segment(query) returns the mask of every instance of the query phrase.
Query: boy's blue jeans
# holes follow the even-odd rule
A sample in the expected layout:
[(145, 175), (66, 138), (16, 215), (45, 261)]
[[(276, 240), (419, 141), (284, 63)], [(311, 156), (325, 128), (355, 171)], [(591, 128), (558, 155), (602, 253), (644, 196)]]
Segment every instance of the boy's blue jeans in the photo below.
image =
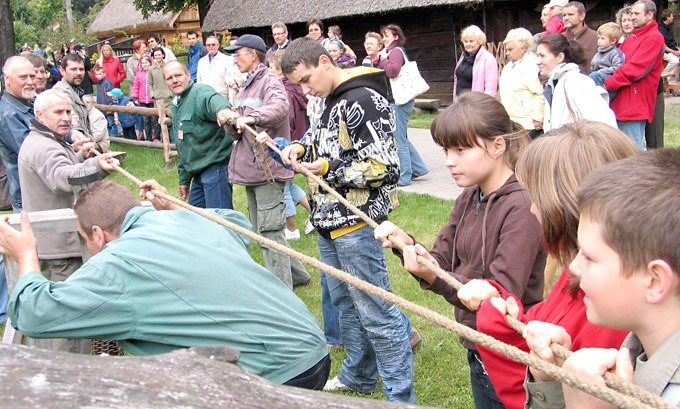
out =
[[(611, 75), (604, 74), (600, 72), (597, 71), (589, 73), (589, 77), (594, 81), (597, 86), (600, 86), (606, 90), (605, 86), (604, 85), (604, 81)], [(615, 98), (618, 93), (618, 91), (608, 91), (609, 96), (609, 100), (610, 102)]]
[[(400, 310), (395, 306), (375, 296), (370, 295), (331, 276), (326, 276), (332, 302), (339, 310), (341, 338), (348, 356), (343, 362), (338, 378), (344, 384), (357, 391), (367, 393), (375, 390), (379, 372), (383, 383), (383, 390), (388, 400), (393, 401), (415, 403), (416, 399), (413, 387), (413, 354), (409, 344), (409, 334)], [(383, 249), (379, 241), (375, 240), (372, 228), (365, 226), (360, 229), (332, 240), (319, 235), (318, 241), (321, 261), (344, 271), (356, 277), (389, 291), (390, 286)]]

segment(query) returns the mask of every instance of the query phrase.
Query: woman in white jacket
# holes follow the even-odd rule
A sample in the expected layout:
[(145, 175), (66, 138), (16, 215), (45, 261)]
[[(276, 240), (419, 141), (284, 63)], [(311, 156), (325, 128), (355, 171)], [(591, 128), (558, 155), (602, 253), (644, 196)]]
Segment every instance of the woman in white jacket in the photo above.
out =
[(587, 76), (580, 73), (578, 65), (583, 59), (581, 51), (575, 42), (567, 40), (563, 35), (554, 33), (546, 35), (539, 41), (537, 49), (538, 65), (540, 73), (549, 77), (544, 92), (545, 99), (543, 128), (545, 132), (584, 119), (602, 122), (616, 128), (616, 120), (614, 112), (609, 108), (609, 99), (606, 90), (598, 86)]
[(503, 68), (499, 81), (499, 99), (513, 121), (518, 123), (529, 132), (532, 139), (542, 134), (544, 107), (543, 87), (539, 80), (536, 54), (528, 51), (533, 41), (531, 33), (526, 28), (517, 28), (509, 31), (503, 43), (505, 47), (505, 52), (508, 62)]

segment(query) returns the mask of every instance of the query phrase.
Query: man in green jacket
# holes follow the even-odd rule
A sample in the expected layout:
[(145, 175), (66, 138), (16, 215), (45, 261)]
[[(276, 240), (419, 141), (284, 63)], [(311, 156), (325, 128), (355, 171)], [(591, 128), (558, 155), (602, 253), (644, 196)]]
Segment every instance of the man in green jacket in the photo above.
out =
[[(22, 214), (21, 233), (0, 220), (0, 248), (19, 262), (19, 279), (10, 299), (8, 315), (13, 325), (25, 334), (34, 338), (65, 337), (117, 340), (126, 352), (136, 355), (160, 354), (187, 347), (225, 345), (240, 350), (239, 365), (249, 372), (276, 383), (321, 390), (327, 378), (330, 368), (330, 359), (323, 334), (316, 321), (303, 302), (276, 277), (254, 261), (248, 253), (248, 239), (209, 220), (149, 194), (150, 190), (164, 190), (154, 181), (145, 182), (141, 190), (159, 211), (143, 207), (128, 189), (109, 181), (100, 181), (82, 193), (74, 206), (79, 231), (92, 257), (65, 282), (51, 282), (41, 275), (35, 248), (36, 243), (27, 214)], [(243, 214), (232, 210), (212, 209), (215, 215), (250, 230), (250, 225)]]
[(163, 68), (164, 78), (175, 97), (172, 107), (172, 124), (176, 136), (175, 141), (179, 156), (178, 172), (179, 176), (178, 194), (184, 200), (189, 200), (189, 204), (203, 208), (213, 208), (232, 209), (232, 186), (229, 180), (228, 165), (233, 147), (233, 139), (227, 135), (222, 127), (228, 120), (239, 115), (230, 110), (231, 106), (228, 101), (211, 87), (205, 84), (196, 84), (192, 81), (187, 66), (178, 61), (172, 61), (165, 64)]

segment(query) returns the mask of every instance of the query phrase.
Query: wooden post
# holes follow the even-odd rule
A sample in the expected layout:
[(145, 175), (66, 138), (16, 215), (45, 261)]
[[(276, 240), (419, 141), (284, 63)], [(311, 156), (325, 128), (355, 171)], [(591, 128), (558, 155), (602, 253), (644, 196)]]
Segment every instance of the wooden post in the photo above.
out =
[[(148, 116), (157, 116), (160, 122), (163, 145), (164, 159), (166, 168), (172, 168), (173, 164), (171, 158), (178, 156), (178, 153), (172, 149), (174, 147), (170, 144), (168, 127), (165, 121), (172, 113), (166, 110), (162, 100), (158, 100), (156, 103), (156, 108), (150, 108), (134, 106), (123, 106), (113, 105), (95, 104), (96, 108), (105, 113), (118, 112)], [(125, 140), (117, 138), (111, 138), (112, 141), (142, 146), (150, 146), (148, 142), (144, 141), (129, 140)]]
[(166, 169), (172, 168), (171, 153), (169, 135), (168, 127), (166, 121), (166, 113), (163, 99), (156, 101), (158, 111), (159, 121), (161, 127), (161, 131), (163, 144), (163, 148), (165, 164)]

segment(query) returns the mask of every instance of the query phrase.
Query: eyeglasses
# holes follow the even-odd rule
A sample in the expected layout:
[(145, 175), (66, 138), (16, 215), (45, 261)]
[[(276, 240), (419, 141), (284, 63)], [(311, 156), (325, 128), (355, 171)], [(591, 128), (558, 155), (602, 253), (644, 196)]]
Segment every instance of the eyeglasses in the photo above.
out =
[(282, 36), (286, 34), (286, 32), (281, 32), (279, 33), (273, 33), (274, 38), (275, 37)]
[(220, 45), (216, 43), (207, 43), (206, 46), (209, 47), (217, 47)]

